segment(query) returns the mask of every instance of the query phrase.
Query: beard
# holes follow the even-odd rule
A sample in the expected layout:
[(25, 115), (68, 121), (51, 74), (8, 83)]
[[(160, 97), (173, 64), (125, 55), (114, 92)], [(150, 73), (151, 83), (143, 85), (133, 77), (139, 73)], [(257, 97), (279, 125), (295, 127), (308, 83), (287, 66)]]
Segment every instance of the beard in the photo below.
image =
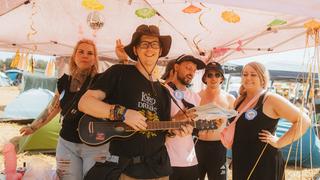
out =
[(190, 85), (190, 84), (192, 80), (192, 77), (190, 80), (185, 76), (183, 77), (178, 74), (177, 79), (180, 83), (186, 86)]

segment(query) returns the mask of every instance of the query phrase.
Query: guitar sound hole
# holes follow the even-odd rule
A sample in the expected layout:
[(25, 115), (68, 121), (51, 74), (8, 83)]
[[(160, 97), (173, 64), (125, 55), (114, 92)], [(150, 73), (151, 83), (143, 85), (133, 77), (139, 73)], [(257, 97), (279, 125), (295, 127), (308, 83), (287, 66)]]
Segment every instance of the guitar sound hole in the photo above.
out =
[(125, 130), (124, 127), (118, 126), (120, 127), (115, 127), (115, 130), (119, 132), (123, 132)]

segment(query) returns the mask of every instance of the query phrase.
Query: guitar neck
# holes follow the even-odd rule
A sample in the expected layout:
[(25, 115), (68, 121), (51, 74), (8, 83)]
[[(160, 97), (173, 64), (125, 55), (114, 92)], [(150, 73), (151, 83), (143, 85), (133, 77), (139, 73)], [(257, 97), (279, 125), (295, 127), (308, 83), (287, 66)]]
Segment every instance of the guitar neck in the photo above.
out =
[[(161, 130), (180, 129), (181, 127), (181, 125), (186, 125), (188, 124), (196, 128), (196, 122), (192, 121), (170, 121), (155, 121), (157, 122), (151, 121), (153, 122), (145, 122), (147, 123), (147, 127), (146, 130), (151, 131)], [(105, 125), (107, 126), (111, 126), (117, 129), (130, 132), (131, 131), (135, 131), (133, 128), (122, 122), (96, 122), (92, 123), (101, 126)]]

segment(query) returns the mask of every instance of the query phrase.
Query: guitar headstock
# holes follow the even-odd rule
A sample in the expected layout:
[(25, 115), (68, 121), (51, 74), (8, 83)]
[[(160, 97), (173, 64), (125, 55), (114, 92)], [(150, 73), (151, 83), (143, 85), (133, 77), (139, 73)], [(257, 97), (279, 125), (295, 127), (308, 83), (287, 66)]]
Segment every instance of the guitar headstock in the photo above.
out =
[(217, 124), (215, 120), (203, 120), (201, 119), (195, 122), (196, 123), (196, 127), (195, 128), (199, 130), (211, 130), (218, 129)]

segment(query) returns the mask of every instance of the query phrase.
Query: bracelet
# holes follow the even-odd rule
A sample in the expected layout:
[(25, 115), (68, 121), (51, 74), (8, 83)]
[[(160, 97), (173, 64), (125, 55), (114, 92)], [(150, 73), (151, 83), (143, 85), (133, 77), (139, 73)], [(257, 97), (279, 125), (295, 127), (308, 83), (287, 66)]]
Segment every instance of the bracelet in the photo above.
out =
[(117, 104), (117, 105), (114, 106), (114, 120), (119, 120), (124, 121), (125, 119), (125, 113), (127, 112), (127, 108), (126, 108), (123, 106)]
[(111, 106), (109, 112), (109, 119), (111, 120), (115, 120), (114, 113), (115, 105), (109, 105)]

